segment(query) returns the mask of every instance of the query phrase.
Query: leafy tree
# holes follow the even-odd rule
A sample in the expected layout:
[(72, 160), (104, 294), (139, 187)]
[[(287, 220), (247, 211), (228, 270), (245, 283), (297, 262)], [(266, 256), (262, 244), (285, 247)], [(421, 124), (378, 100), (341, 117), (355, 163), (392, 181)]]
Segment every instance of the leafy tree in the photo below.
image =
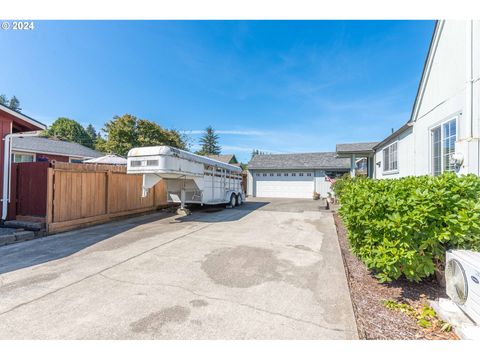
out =
[(165, 129), (156, 123), (148, 120), (138, 118), (130, 114), (126, 114), (120, 117), (116, 115), (112, 121), (106, 123), (103, 131), (108, 135), (106, 140), (100, 140), (97, 148), (104, 152), (113, 153), (123, 156), (125, 156), (131, 148), (145, 146), (167, 145), (182, 149), (186, 149), (186, 141), (180, 133), (174, 130)]
[(126, 114), (122, 116), (114, 116), (112, 120), (106, 123), (103, 131), (108, 135), (104, 147), (104, 152), (116, 154), (124, 157), (130, 149), (138, 146), (137, 125), (138, 118), (129, 114)]
[(169, 145), (180, 149), (187, 150), (188, 150), (189, 146), (188, 141), (189, 143), (189, 138), (184, 134), (183, 134), (176, 130), (172, 129), (167, 132), (168, 138), (167, 140)]
[(221, 151), (221, 148), (219, 144), (219, 136), (215, 132), (212, 126), (208, 126), (205, 130), (204, 134), (200, 140), (201, 149), (196, 153), (202, 155), (207, 155), (211, 154), (215, 155), (219, 155)]
[(5, 94), (0, 94), (0, 105), (8, 106), (8, 99)]
[(14, 96), (10, 99), (8, 107), (13, 110), (16, 111), (20, 111), (22, 110), (20, 106), (20, 102), (16, 96)]
[(91, 138), (83, 126), (76, 121), (65, 117), (59, 117), (43, 134), (49, 137), (54, 137), (63, 140), (75, 142), (85, 146), (93, 148), (93, 142)]
[(94, 149), (100, 152), (107, 153), (109, 152), (106, 149), (106, 139), (104, 138), (99, 134), (97, 134), (97, 137), (94, 145)]

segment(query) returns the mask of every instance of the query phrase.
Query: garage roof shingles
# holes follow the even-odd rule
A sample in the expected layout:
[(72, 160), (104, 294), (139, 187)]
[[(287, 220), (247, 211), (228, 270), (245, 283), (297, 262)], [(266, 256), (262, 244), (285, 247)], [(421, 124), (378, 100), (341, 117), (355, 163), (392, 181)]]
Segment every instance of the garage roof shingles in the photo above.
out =
[(336, 152), (339, 153), (345, 153), (366, 152), (374, 152), (373, 148), (379, 143), (377, 142), (368, 142), (364, 143), (357, 143), (337, 144), (336, 147)]
[(254, 155), (248, 166), (249, 169), (298, 169), (350, 169), (350, 160), (345, 158), (337, 158), (335, 152), (317, 152), (315, 153), (278, 154), (265, 154)]

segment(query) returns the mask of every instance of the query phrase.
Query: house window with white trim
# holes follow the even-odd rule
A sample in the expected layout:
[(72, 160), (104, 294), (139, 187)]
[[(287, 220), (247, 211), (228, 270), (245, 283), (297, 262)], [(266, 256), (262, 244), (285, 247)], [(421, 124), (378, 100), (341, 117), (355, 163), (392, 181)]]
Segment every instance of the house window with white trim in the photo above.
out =
[(383, 149), (383, 171), (386, 172), (396, 171), (398, 170), (397, 147), (398, 142), (395, 142)]
[(34, 154), (22, 153), (12, 153), (12, 161), (15, 163), (34, 162), (35, 162), (35, 156)]
[(455, 165), (451, 163), (451, 157), (455, 152), (455, 146), (457, 130), (456, 127), (456, 118), (444, 123), (436, 127), (431, 130), (432, 158), (432, 175), (438, 175), (444, 172), (450, 172), (455, 170)]

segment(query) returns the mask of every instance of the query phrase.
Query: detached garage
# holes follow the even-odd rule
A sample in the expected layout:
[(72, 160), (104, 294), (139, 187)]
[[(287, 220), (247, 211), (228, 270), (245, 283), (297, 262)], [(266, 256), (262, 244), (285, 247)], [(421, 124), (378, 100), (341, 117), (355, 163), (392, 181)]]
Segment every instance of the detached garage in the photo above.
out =
[(349, 159), (341, 158), (337, 158), (335, 152), (321, 152), (317, 153), (311, 153), (255, 155), (248, 165), (247, 195), (255, 197), (298, 198), (312, 198), (314, 192), (318, 192), (324, 198), (330, 190), (330, 183), (327, 178), (333, 179), (349, 172), (350, 164)]

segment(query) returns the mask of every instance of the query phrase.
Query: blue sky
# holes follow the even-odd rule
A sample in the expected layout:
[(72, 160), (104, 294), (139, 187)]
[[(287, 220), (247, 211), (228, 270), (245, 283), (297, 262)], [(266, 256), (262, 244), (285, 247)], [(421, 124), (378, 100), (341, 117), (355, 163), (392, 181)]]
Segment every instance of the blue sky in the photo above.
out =
[(408, 120), (434, 25), (432, 21), (97, 21), (36, 21), (34, 31), (0, 31), (0, 43), (3, 49), (0, 64), (0, 93), (17, 96), (21, 101), (23, 112), (47, 124), (62, 116), (72, 118), (85, 125), (91, 123), (99, 130), (112, 116), (127, 113), (158, 122), (161, 126), (186, 131), (191, 137), (195, 151), (200, 130), (211, 124), (220, 134), (223, 153), (235, 153), (241, 161), (247, 162), (253, 148), (272, 153), (326, 151), (334, 151), (336, 143), (380, 140)]

